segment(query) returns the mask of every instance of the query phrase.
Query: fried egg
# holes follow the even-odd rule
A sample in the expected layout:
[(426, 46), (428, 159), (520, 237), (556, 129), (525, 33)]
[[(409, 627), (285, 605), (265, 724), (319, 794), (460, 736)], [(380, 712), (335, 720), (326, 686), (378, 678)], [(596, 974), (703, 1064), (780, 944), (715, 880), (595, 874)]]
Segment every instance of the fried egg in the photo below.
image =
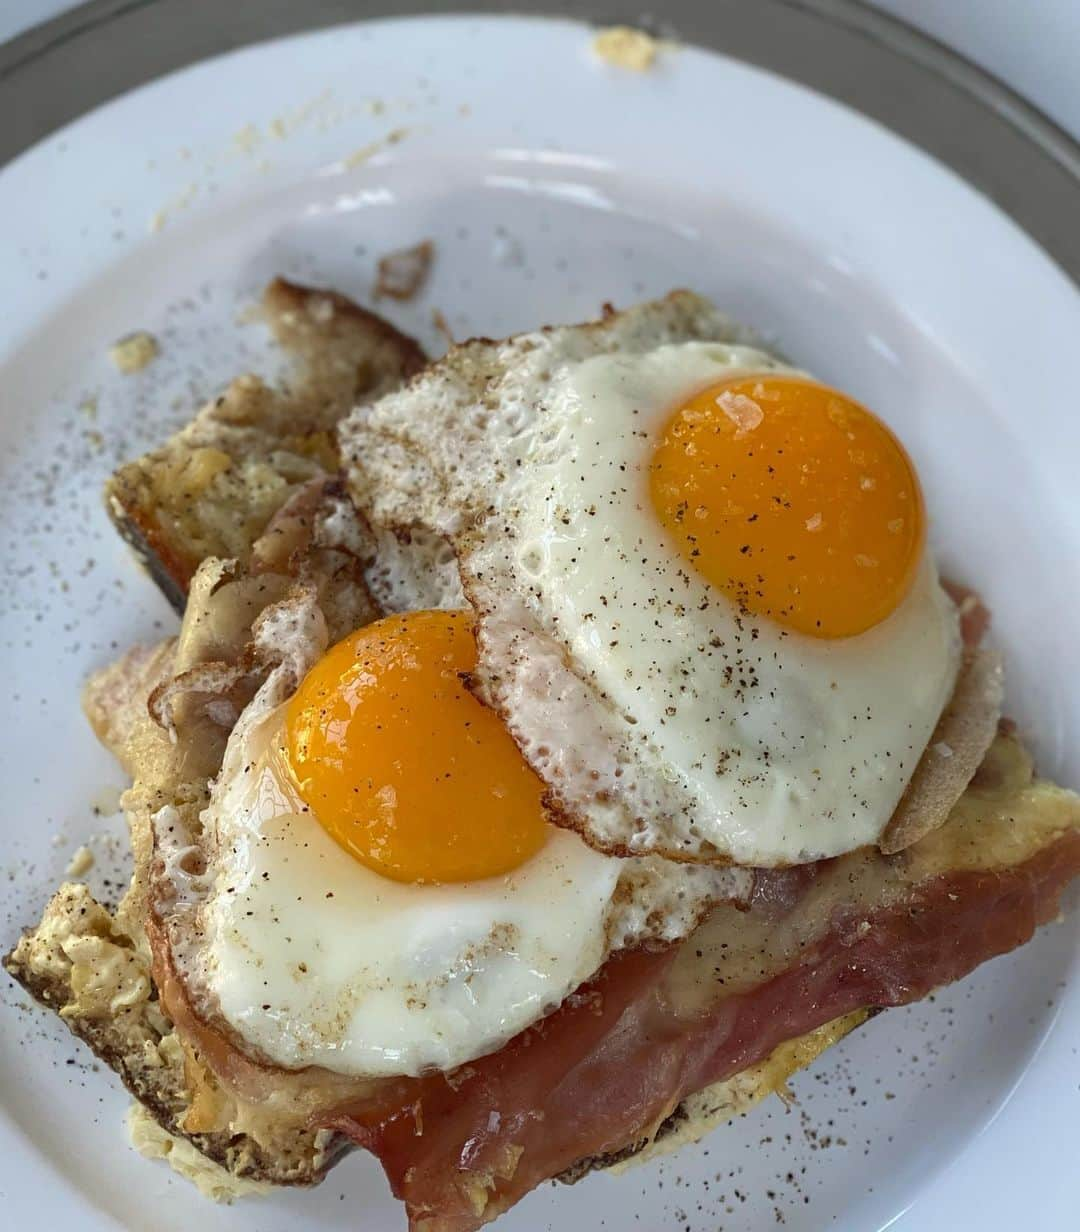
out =
[(342, 433), (354, 495), (377, 526), (421, 526), (453, 543), (465, 592), (476, 613), (479, 656), (472, 687), (501, 715), (562, 823), (608, 853), (656, 853), (681, 861), (774, 866), (832, 857), (879, 840), (953, 690), (960, 662), (959, 624), (926, 545), (926, 514), (914, 466), (889, 427), (864, 407), (756, 347), (700, 297), (678, 293), (596, 323), (458, 347), (402, 389), (353, 414)]
[[(741, 870), (690, 870), (655, 859), (616, 859), (593, 850), (577, 835), (549, 824), (542, 783), (526, 763), (497, 715), (468, 692), (463, 680), (477, 660), (471, 612), (430, 610), (390, 616), (358, 630), (328, 651), (317, 611), (304, 614), (298, 600), (293, 617), (279, 619), (262, 640), (289, 641), (288, 653), (238, 718), (203, 820), (197, 850), (176, 840), (167, 809), (156, 819), (157, 840), (172, 918), (173, 959), (189, 996), (202, 1015), (224, 1022), (253, 1055), (285, 1068), (317, 1065), (340, 1074), (382, 1076), (449, 1070), (495, 1049), (561, 1003), (617, 950), (649, 939), (672, 940), (689, 932), (714, 900), (745, 896), (750, 884)], [(387, 591), (404, 597), (411, 584), (406, 576)], [(392, 552), (382, 566), (396, 573)]]

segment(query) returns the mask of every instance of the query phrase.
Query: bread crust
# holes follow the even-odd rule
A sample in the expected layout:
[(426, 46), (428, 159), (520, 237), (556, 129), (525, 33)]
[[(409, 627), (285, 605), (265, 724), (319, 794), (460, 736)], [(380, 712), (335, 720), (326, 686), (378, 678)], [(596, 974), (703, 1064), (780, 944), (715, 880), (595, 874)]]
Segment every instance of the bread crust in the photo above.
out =
[(241, 376), (196, 415), (193, 421), (160, 447), (118, 469), (106, 485), (105, 504), (113, 523), (175, 609), (182, 613), (191, 579), (201, 560), (210, 555), (247, 561), (252, 546), (276, 512), (306, 482), (337, 471), (336, 425), (354, 405), (380, 397), (419, 370), (427, 360), (417, 343), (384, 320), (337, 292), (302, 286), (279, 278), (270, 283), (262, 296), (262, 313), (292, 362), (290, 382), (274, 389), (255, 376)]

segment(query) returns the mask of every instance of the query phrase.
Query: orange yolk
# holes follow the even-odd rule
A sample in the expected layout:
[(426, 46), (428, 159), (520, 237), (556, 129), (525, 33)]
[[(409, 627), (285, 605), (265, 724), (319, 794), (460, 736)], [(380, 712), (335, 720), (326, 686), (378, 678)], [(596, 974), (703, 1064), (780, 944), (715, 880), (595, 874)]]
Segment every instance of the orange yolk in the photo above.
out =
[(477, 652), (471, 616), (466, 612), (422, 611), (387, 618), (366, 626), (333, 647), (311, 670), (287, 706), (285, 756), (304, 803), (337, 843), (368, 867), (394, 880), (430, 884), (467, 881), (507, 873), (542, 848), (549, 831), (541, 801), (542, 784), (523, 758), (499, 718), (470, 694), (461, 677), (475, 667)]
[(726, 382), (705, 389), (674, 411), (655, 450), (650, 471), (651, 498), (659, 519), (697, 570), (745, 611), (817, 638), (840, 638), (858, 634), (881, 622), (901, 603), (912, 583), (925, 539), (925, 514), (920, 486), (911, 461), (892, 432), (868, 410), (837, 391), (799, 377), (764, 375)]

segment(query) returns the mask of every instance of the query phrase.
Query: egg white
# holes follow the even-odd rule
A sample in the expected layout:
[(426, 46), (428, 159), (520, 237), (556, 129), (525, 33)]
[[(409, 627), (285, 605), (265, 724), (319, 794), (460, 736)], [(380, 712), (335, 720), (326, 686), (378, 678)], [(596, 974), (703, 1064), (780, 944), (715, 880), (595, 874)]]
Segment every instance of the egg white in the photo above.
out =
[[(361, 864), (335, 842), (303, 804), (275, 752), (281, 745), (285, 703), (298, 678), (294, 663), (277, 668), (241, 714), (231, 734), (218, 780), (203, 816), (199, 848), (174, 844), (169, 816), (157, 818), (158, 848), (178, 921), (172, 959), (201, 1014), (222, 1020), (253, 1053), (285, 1069), (316, 1065), (344, 1075), (415, 1075), (431, 1069), (449, 1070), (494, 1050), (561, 1003), (616, 950), (649, 939), (670, 941), (689, 933), (713, 901), (747, 896), (750, 880), (739, 870), (689, 869), (654, 859), (614, 859), (592, 850), (576, 834), (554, 828), (542, 850), (509, 874), (461, 884), (419, 885), (391, 881)], [(321, 643), (295, 653), (294, 660), (310, 666), (323, 647)]]
[(860, 636), (830, 641), (806, 637), (761, 618), (748, 619), (686, 562), (657, 519), (648, 492), (648, 469), (657, 440), (673, 409), (711, 382), (789, 368), (761, 350), (732, 342), (736, 332), (702, 300), (684, 293), (595, 324), (459, 348), (405, 389), (355, 412), (344, 432), (354, 490), (377, 524), (419, 521), (453, 539), (466, 591), (479, 616), (477, 683), (564, 809), (566, 820), (606, 850), (768, 866), (834, 856), (879, 839), (954, 687), (960, 659), (959, 624), (927, 551), (910, 593), (889, 618)]
[[(266, 1056), (289, 1067), (317, 1064), (339, 1071), (376, 1075), (416, 1074), (430, 1068), (446, 1069), (496, 1048), (566, 996), (601, 964), (606, 945), (605, 915), (618, 875), (618, 864), (587, 848), (576, 835), (558, 831), (534, 858), (508, 875), (460, 885), (410, 885), (384, 878), (343, 851), (268, 764), (265, 749), (251, 748), (253, 772), (229, 783), (215, 803), (221, 861), (204, 913), (205, 985), (224, 1017)], [(252, 745), (262, 745), (279, 726), (279, 712), (250, 737)]]

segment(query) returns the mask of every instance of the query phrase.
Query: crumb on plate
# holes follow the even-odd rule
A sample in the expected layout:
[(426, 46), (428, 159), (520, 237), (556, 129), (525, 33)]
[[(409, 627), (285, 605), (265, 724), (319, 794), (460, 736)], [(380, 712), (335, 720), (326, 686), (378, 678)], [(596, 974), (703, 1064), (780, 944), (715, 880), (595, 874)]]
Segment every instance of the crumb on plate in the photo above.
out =
[(73, 854), (66, 869), (66, 875), (70, 877), (82, 877), (93, 867), (95, 860), (94, 854), (87, 845), (80, 845)]
[(432, 323), (434, 327), (442, 336), (450, 347), (455, 344), (455, 339), (450, 326), (443, 312), (439, 308), (432, 309)]
[(384, 296), (403, 301), (410, 300), (421, 291), (429, 275), (435, 252), (434, 243), (430, 240), (425, 240), (413, 246), (388, 253), (378, 261), (376, 283), (373, 296), (376, 300)]
[(592, 50), (597, 57), (609, 65), (642, 73), (652, 67), (658, 53), (658, 44), (656, 39), (642, 31), (624, 26), (616, 26), (597, 32), (592, 44)]
[(397, 128), (389, 132), (382, 138), (359, 148), (342, 160), (342, 166), (346, 169), (350, 170), (362, 165), (385, 148), (398, 144), (408, 136), (410, 130), (406, 128)]
[(111, 360), (119, 371), (125, 374), (132, 374), (145, 368), (159, 353), (159, 345), (156, 338), (147, 331), (138, 331), (122, 338), (111, 347), (109, 353)]

